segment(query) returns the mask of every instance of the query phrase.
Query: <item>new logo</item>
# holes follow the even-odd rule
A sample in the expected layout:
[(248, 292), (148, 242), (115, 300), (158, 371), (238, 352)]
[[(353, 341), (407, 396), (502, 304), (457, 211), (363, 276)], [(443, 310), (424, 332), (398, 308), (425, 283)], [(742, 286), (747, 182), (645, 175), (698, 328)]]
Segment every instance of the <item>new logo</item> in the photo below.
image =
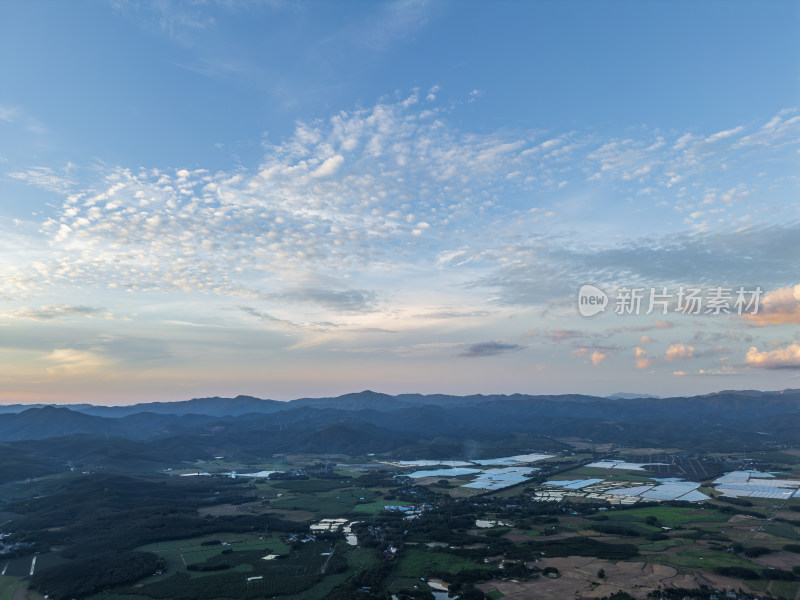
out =
[(608, 304), (608, 296), (604, 291), (593, 285), (589, 284), (585, 284), (580, 287), (578, 294), (578, 309), (581, 315), (589, 317), (604, 311)]

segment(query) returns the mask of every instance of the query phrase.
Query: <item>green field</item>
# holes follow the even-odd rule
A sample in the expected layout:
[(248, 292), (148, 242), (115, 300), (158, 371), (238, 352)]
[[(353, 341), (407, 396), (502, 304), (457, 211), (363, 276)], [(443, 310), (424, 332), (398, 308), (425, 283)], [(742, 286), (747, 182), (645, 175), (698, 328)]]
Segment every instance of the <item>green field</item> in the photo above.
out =
[(393, 572), (393, 576), (410, 578), (424, 576), (434, 576), (438, 574), (453, 574), (465, 569), (490, 568), (486, 565), (461, 557), (444, 552), (429, 550), (424, 550), (415, 548), (411, 549), (407, 548)]
[[(237, 552), (253, 551), (257, 550), (263, 553), (268, 549), (275, 554), (285, 554), (289, 552), (289, 548), (276, 534), (262, 539), (257, 534), (216, 534), (187, 539), (153, 543), (137, 548), (140, 552), (152, 552), (164, 558), (166, 562), (165, 573), (186, 572), (192, 579), (204, 575), (200, 572), (187, 572), (184, 563), (185, 559), (186, 565), (203, 563), (209, 559), (221, 554), (224, 549), (229, 548)], [(203, 546), (202, 542), (216, 539), (227, 542), (231, 546)], [(159, 580), (164, 576), (149, 577), (144, 583), (149, 583)]]
[(324, 495), (316, 496), (308, 494), (303, 494), (280, 499), (270, 504), (273, 508), (287, 510), (304, 510), (314, 512), (320, 517), (341, 517), (352, 513), (356, 505), (357, 499), (325, 496)]
[(553, 478), (559, 480), (569, 480), (587, 478), (595, 478), (616, 481), (641, 482), (652, 481), (652, 477), (642, 471), (629, 471), (587, 467), (578, 467), (572, 470), (560, 472)]
[[(374, 514), (377, 510), (368, 508), (361, 508), (376, 502), (377, 497), (374, 491), (350, 486), (344, 488), (338, 487), (317, 492), (288, 492), (286, 496), (270, 503), (270, 507), (278, 509), (295, 509), (312, 511), (321, 517), (341, 517), (356, 512)], [(308, 481), (286, 482), (300, 484), (313, 484), (320, 483), (329, 486), (330, 482), (323, 480), (308, 480)], [(388, 501), (381, 501), (381, 510), (384, 505), (393, 503)]]
[(376, 564), (379, 560), (375, 551), (371, 550), (351, 547), (346, 550), (347, 563), (350, 570), (349, 572), (333, 574), (326, 576), (321, 582), (299, 594), (281, 597), (284, 600), (325, 600), (333, 589), (337, 586), (345, 582), (353, 576), (353, 574), (368, 568)]
[(730, 517), (717, 511), (698, 508), (684, 508), (665, 506), (644, 508), (636, 508), (617, 511), (609, 511), (605, 513), (609, 518), (609, 522), (618, 522), (622, 523), (629, 522), (643, 523), (647, 517), (653, 516), (664, 526), (673, 528), (678, 527), (684, 527), (691, 523), (723, 523), (728, 521)]
[(796, 542), (800, 541), (800, 527), (787, 523), (772, 521), (766, 524), (762, 530), (763, 531), (777, 537)]
[(794, 600), (800, 587), (800, 583), (796, 582), (780, 581), (774, 581), (770, 589), (770, 593), (774, 596), (788, 600)]
[(642, 544), (638, 546), (640, 551), (651, 552), (661, 552), (669, 548), (684, 545), (683, 541), (675, 539), (669, 539), (667, 540), (661, 540)]
[(664, 564), (676, 567), (689, 568), (699, 568), (710, 571), (719, 566), (731, 566), (748, 568), (760, 572), (761, 567), (733, 553), (720, 550), (711, 550), (700, 547), (690, 547), (675, 554), (658, 553), (646, 555), (645, 559), (649, 562)]
[(352, 480), (332, 479), (303, 479), (299, 480), (284, 480), (270, 481), (271, 486), (277, 489), (285, 490), (290, 493), (314, 493), (329, 492), (335, 490), (354, 489), (355, 485)]
[(490, 566), (443, 552), (433, 550), (413, 549), (406, 547), (403, 555), (389, 577), (389, 589), (395, 591), (405, 588), (410, 589), (420, 584), (420, 578), (426, 578), (457, 573), (462, 570), (469, 569), (490, 569)]
[[(228, 554), (216, 554), (203, 564), (209, 567), (224, 567), (218, 571), (194, 572), (180, 571), (170, 575), (166, 573), (145, 583), (144, 587), (130, 589), (135, 593), (157, 598), (177, 598), (210, 599), (222, 596), (236, 598), (293, 594), (304, 592), (321, 581), (323, 572), (334, 557), (328, 555), (334, 547), (328, 542), (309, 542), (290, 552), (285, 558), (266, 561), (261, 559), (264, 552), (263, 548), (256, 550), (245, 550), (241, 548)], [(343, 546), (338, 549), (337, 559), (341, 564), (345, 550)]]
[(4, 576), (0, 576), (0, 600), (11, 600), (15, 591), (21, 584), (21, 579), (16, 577)]
[[(324, 600), (334, 588), (344, 583), (356, 573), (373, 566), (379, 559), (375, 551), (338, 544), (335, 551), (346, 557), (348, 569), (341, 573), (330, 573), (312, 586), (297, 593), (292, 593), (292, 582), (278, 584), (276, 579), (297, 578), (296, 587), (316, 581), (315, 572), (321, 565), (324, 558), (319, 556), (319, 549), (329, 550), (329, 542), (301, 546), (300, 552), (294, 552), (276, 537), (260, 540), (257, 536), (229, 535), (221, 534), (143, 546), (137, 550), (156, 552), (167, 559), (168, 572), (160, 576), (150, 577), (140, 583), (147, 585), (154, 584), (147, 589), (153, 596), (132, 593), (138, 588), (129, 589), (131, 594), (102, 595), (103, 600), (142, 600), (157, 597), (172, 587), (201, 585), (196, 579), (212, 580), (216, 573), (186, 570), (180, 557), (181, 550), (188, 564), (227, 562), (229, 556), (239, 563), (222, 572), (229, 577), (241, 572), (239, 579), (232, 582), (235, 588), (247, 577), (258, 574), (265, 576), (265, 580), (249, 584), (251, 593), (257, 588), (267, 595), (271, 591), (290, 590), (280, 597), (289, 600)], [(265, 545), (274, 553), (289, 555), (289, 559), (260, 562)], [(215, 546), (200, 546), (200, 542), (210, 539), (226, 539), (231, 538), (231, 545), (227, 547)], [(237, 555), (222, 555), (222, 549), (232, 548)], [(168, 581), (171, 572), (173, 576), (179, 573), (181, 578)], [(270, 575), (270, 571), (278, 571)], [(0, 600), (8, 599), (0, 596)]]

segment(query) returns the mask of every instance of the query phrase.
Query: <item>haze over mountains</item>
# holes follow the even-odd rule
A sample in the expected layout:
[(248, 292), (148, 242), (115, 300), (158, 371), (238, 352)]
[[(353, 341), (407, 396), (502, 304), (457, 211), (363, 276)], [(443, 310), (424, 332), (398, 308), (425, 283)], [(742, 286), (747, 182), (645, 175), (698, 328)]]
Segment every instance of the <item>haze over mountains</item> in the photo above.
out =
[[(610, 440), (648, 445), (670, 443), (674, 437), (669, 431), (677, 425), (684, 433), (694, 431), (705, 438), (713, 434), (734, 443), (743, 435), (752, 440), (768, 432), (778, 444), (800, 439), (796, 425), (800, 416), (800, 390), (762, 391), (726, 391), (694, 397), (654, 398), (607, 398), (583, 395), (478, 395), (464, 396), (405, 394), (393, 396), (368, 390), (331, 398), (304, 398), (286, 402), (240, 396), (233, 398), (198, 398), (181, 402), (150, 403), (127, 406), (98, 406), (85, 404), (64, 406), (2, 406), (0, 417), (0, 443), (78, 435), (99, 435), (130, 440), (162, 440), (178, 437), (230, 437), (233, 444), (253, 433), (269, 444), (288, 432), (295, 434), (318, 432), (335, 427), (363, 442), (377, 432), (376, 439), (393, 440), (398, 444), (415, 442), (424, 437), (462, 438), (522, 434), (558, 437), (583, 437), (599, 441)], [(329, 451), (320, 442), (316, 451)]]

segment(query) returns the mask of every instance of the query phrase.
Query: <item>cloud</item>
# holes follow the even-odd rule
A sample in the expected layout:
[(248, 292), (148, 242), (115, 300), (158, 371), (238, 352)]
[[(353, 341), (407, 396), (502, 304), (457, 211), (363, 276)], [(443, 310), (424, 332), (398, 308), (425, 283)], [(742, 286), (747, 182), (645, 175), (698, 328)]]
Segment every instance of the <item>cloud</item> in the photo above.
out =
[(583, 347), (572, 351), (571, 358), (589, 358), (595, 367), (605, 360), (609, 355), (608, 351), (604, 351), (596, 350), (592, 351), (588, 348)]
[(275, 317), (271, 314), (260, 311), (252, 307), (246, 306), (240, 306), (239, 310), (262, 321), (284, 327), (295, 328), (299, 325), (289, 320), (288, 320)]
[(36, 135), (41, 135), (47, 133), (47, 128), (37, 119), (31, 116), (24, 110), (18, 107), (0, 106), (0, 121), (10, 124), (24, 127), (27, 132)]
[(487, 357), (521, 350), (523, 346), (498, 342), (483, 342), (470, 345), (459, 356), (472, 358), (477, 357)]
[(743, 315), (747, 322), (755, 326), (770, 326), (788, 324), (800, 324), (800, 285), (795, 285), (767, 292), (762, 299), (758, 312), (754, 314), (750, 313)]
[(599, 165), (599, 169), (588, 179), (595, 181), (610, 177), (619, 178), (626, 181), (646, 176), (650, 173), (662, 162), (663, 158), (661, 150), (664, 145), (664, 139), (659, 137), (654, 140), (617, 139), (607, 142), (597, 149), (588, 154), (589, 161), (596, 161)]
[(635, 347), (635, 365), (637, 369), (646, 369), (650, 367), (655, 361), (655, 357), (648, 357), (647, 351), (640, 347)]
[[(627, 332), (635, 332), (635, 333), (655, 330), (660, 329), (668, 329), (676, 326), (674, 322), (660, 320), (654, 317), (652, 325), (635, 326), (619, 327), (606, 330), (605, 335), (610, 335)], [(647, 336), (642, 336), (641, 340), (641, 345), (653, 340)]]
[(698, 375), (736, 375), (737, 371), (732, 367), (726, 365), (718, 369), (701, 369), (698, 371)]
[(585, 337), (586, 333), (582, 331), (571, 329), (554, 329), (550, 330), (544, 329), (535, 329), (525, 333), (525, 337), (534, 338), (544, 338), (553, 341), (561, 341), (581, 337)]
[(378, 4), (379, 9), (366, 19), (356, 21), (349, 27), (339, 31), (325, 41), (322, 49), (331, 52), (333, 48), (341, 51), (341, 47), (353, 46), (362, 52), (379, 53), (387, 51), (392, 45), (407, 39), (429, 23), (431, 10), (437, 8), (436, 4), (422, 0), (392, 0), (392, 1)]
[(92, 317), (106, 314), (105, 309), (81, 305), (72, 305), (57, 304), (53, 305), (46, 305), (37, 309), (32, 307), (25, 307), (5, 313), (5, 316), (16, 318), (40, 321), (47, 321), (59, 318), (64, 318), (73, 316)]
[(800, 116), (796, 115), (797, 108), (783, 109), (759, 129), (742, 137), (733, 147), (737, 149), (744, 148), (767, 148), (776, 149), (796, 145), (798, 132), (800, 132)]
[(110, 4), (117, 13), (127, 18), (132, 18), (146, 28), (153, 31), (159, 31), (175, 39), (180, 39), (190, 32), (207, 30), (215, 25), (215, 18), (211, 15), (206, 2), (198, 2), (191, 0), (172, 0), (168, 2), (149, 2), (143, 3), (126, 0), (111, 0)]
[[(796, 264), (789, 257), (800, 256), (800, 223), (795, 221), (779, 224), (759, 224), (727, 231), (688, 232), (617, 240), (607, 243), (582, 244), (572, 235), (530, 235), (523, 243), (499, 245), (490, 250), (473, 248), (459, 255), (457, 260), (465, 266), (479, 262), (494, 266), (469, 283), (473, 287), (483, 287), (496, 289), (498, 303), (514, 305), (537, 305), (548, 299), (571, 297), (585, 281), (593, 281), (602, 288), (608, 290), (618, 286), (637, 287), (666, 286), (675, 290), (680, 286), (744, 288), (748, 290), (783, 284), (796, 276)], [(656, 326), (665, 328), (674, 325), (667, 321), (659, 321)]]
[(335, 312), (348, 313), (364, 313), (376, 310), (377, 294), (371, 291), (359, 289), (339, 290), (316, 288), (300, 288), (290, 291), (269, 295), (270, 298), (288, 302), (313, 303)]
[[(775, 258), (800, 255), (800, 224), (790, 221), (730, 227), (735, 212), (713, 215), (719, 229), (643, 235), (603, 233), (603, 207), (583, 197), (584, 191), (560, 191), (561, 182), (579, 183), (592, 175), (591, 163), (602, 173), (604, 190), (624, 198), (649, 188), (645, 217), (676, 210), (682, 217), (696, 212), (688, 192), (674, 191), (668, 181), (675, 174), (687, 185), (696, 180), (699, 198), (706, 198), (711, 182), (720, 178), (716, 199), (741, 183), (727, 180), (740, 163), (725, 137), (719, 139), (711, 159), (702, 154), (704, 138), (685, 140), (683, 135), (646, 131), (637, 137), (606, 139), (592, 132), (493, 132), (478, 134), (457, 129), (447, 120), (453, 104), (437, 99), (422, 103), (416, 91), (407, 97), (341, 112), (314, 122), (297, 122), (292, 135), (266, 146), (260, 165), (228, 172), (197, 168), (98, 167), (91, 170), (34, 167), (17, 172), (18, 179), (62, 193), (62, 205), (41, 224), (48, 247), (0, 278), (0, 293), (12, 296), (58, 288), (59, 283), (130, 292), (183, 292), (314, 304), (335, 312), (364, 312), (378, 309), (376, 278), (388, 289), (412, 286), (411, 280), (387, 282), (386, 274), (411, 266), (438, 270), (440, 286), (474, 290), (496, 304), (531, 306), (568, 298), (587, 279), (607, 287), (680, 283), (779, 286), (796, 273), (792, 260)], [(305, 286), (298, 272), (362, 277), (340, 287)], [(749, 157), (748, 165), (769, 161), (773, 148), (752, 143), (760, 158)], [(784, 115), (776, 127), (795, 128)]]
[(336, 173), (344, 162), (344, 157), (338, 154), (326, 159), (318, 168), (311, 173), (311, 176), (316, 178), (329, 176)]
[[(87, 172), (57, 171), (42, 166), (15, 173), (18, 179), (65, 194), (61, 209), (43, 224), (54, 254), (33, 277), (50, 280), (61, 279), (115, 289), (159, 291), (176, 290), (253, 297), (265, 292), (270, 276), (305, 270), (344, 270), (395, 264), (430, 250), (431, 240), (422, 241), (421, 233), (439, 238), (455, 226), (469, 226), (473, 208), (492, 187), (505, 184), (506, 162), (518, 162), (525, 139), (509, 139), (507, 134), (472, 135), (459, 133), (436, 118), (444, 109), (433, 107), (421, 112), (404, 100), (336, 114), (327, 121), (297, 124), (294, 134), (279, 144), (267, 146), (263, 162), (254, 170), (212, 173), (203, 169), (152, 169), (117, 167), (102, 170), (101, 180), (77, 183)], [(339, 167), (347, 162), (347, 173)]]
[(101, 373), (112, 366), (112, 362), (105, 357), (95, 352), (70, 348), (54, 349), (54, 350), (43, 358), (55, 364), (46, 368), (47, 375), (61, 377), (82, 376)]
[(25, 170), (10, 172), (9, 177), (44, 189), (62, 194), (68, 194), (76, 184), (75, 179), (70, 176), (68, 167), (60, 169), (48, 167), (32, 167)]
[(204, 323), (200, 323), (182, 320), (166, 319), (161, 322), (167, 325), (173, 325), (183, 327), (210, 328), (221, 328), (225, 325), (218, 324)]
[(745, 357), (745, 363), (747, 366), (768, 369), (800, 369), (800, 345), (796, 340), (787, 346), (770, 351), (760, 351), (755, 347), (751, 347), (748, 351)]
[(416, 315), (418, 318), (433, 319), (447, 319), (470, 318), (481, 318), (490, 316), (492, 312), (484, 310), (465, 311), (451, 310), (443, 310), (434, 312)]
[(160, 365), (174, 357), (171, 351), (171, 344), (167, 343), (162, 339), (156, 339), (115, 334), (103, 334), (94, 339), (88, 346), (87, 351), (96, 354), (105, 361), (115, 361), (131, 368), (152, 367), (155, 362)]
[(683, 360), (694, 357), (694, 347), (681, 344), (671, 344), (665, 353), (664, 360), (670, 361)]
[(599, 365), (602, 361), (606, 359), (608, 355), (607, 354), (596, 351), (592, 353), (591, 358), (592, 364), (595, 366)]
[(728, 130), (721, 131), (707, 137), (705, 140), (706, 143), (713, 143), (735, 135), (740, 133), (745, 130), (743, 126), (738, 126)]

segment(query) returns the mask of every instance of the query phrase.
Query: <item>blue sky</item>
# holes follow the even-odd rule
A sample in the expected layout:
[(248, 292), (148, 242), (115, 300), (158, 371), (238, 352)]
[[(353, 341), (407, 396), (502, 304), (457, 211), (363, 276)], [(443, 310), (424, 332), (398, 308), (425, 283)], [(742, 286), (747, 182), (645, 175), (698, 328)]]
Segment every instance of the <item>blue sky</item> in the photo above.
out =
[[(282, 399), (371, 388), (387, 392), (605, 393), (634, 391), (665, 395), (703, 393), (721, 389), (800, 387), (800, 206), (798, 194), (800, 147), (800, 5), (793, 2), (203, 2), (115, 2), (3, 2), (0, 8), (0, 202), (0, 402), (125, 402), (241, 394)], [(759, 314), (682, 314), (673, 301), (666, 313), (616, 315), (614, 301), (622, 288), (716, 288), (763, 290)], [(589, 282), (612, 296), (608, 311), (588, 319), (577, 312), (577, 289)]]

